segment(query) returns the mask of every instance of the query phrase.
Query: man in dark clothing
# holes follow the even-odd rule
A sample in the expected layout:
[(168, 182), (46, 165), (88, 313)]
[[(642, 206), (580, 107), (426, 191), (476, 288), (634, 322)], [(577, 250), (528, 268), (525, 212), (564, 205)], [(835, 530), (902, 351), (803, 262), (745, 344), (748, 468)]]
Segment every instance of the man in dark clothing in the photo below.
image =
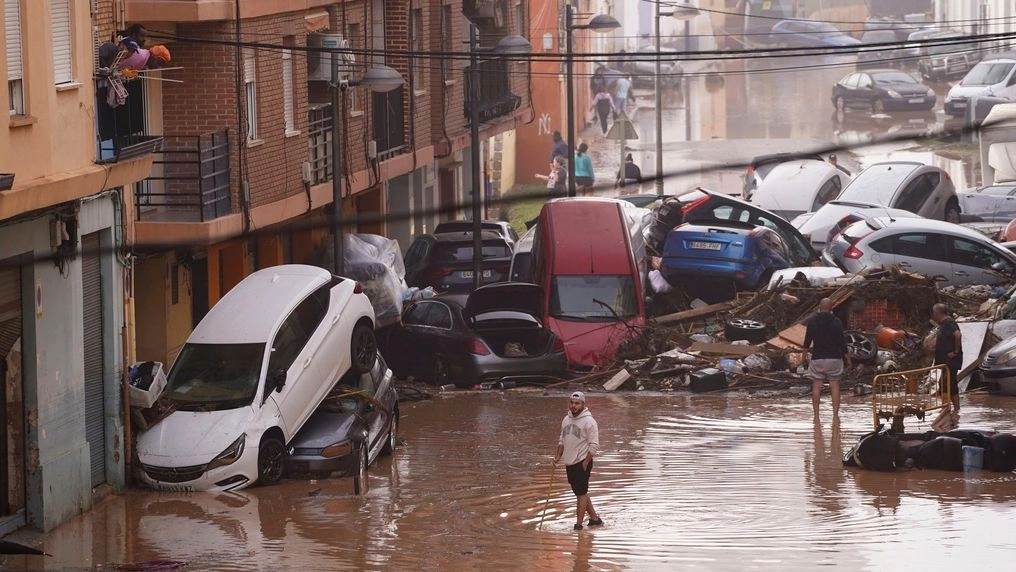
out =
[(557, 157), (571, 157), (568, 141), (564, 141), (559, 131), (554, 131), (552, 135), (553, 139), (550, 161), (554, 162)]
[(640, 168), (634, 162), (633, 155), (629, 152), (626, 156), (625, 161), (618, 173), (617, 178), (617, 185), (623, 188), (628, 185), (637, 186), (641, 184), (642, 180), (642, 176)]
[(844, 366), (851, 368), (851, 360), (847, 350), (846, 339), (841, 321), (832, 312), (832, 302), (827, 298), (820, 300), (818, 313), (808, 321), (804, 343), (805, 349), (809, 349), (811, 353), (808, 375), (812, 380), (812, 397), (814, 416), (818, 417), (823, 381), (828, 381), (831, 390), (834, 421), (838, 417), (840, 398), (840, 380), (844, 371)]
[[(946, 365), (949, 372), (949, 387), (954, 412), (958, 414), (960, 407), (958, 380), (958, 374), (963, 362), (962, 345), (962, 334), (956, 322), (949, 314), (948, 308), (943, 304), (934, 304), (932, 311), (932, 319), (939, 324), (935, 347), (935, 365)], [(944, 382), (940, 387), (940, 391), (945, 392)], [(953, 419), (958, 422), (958, 415)]]

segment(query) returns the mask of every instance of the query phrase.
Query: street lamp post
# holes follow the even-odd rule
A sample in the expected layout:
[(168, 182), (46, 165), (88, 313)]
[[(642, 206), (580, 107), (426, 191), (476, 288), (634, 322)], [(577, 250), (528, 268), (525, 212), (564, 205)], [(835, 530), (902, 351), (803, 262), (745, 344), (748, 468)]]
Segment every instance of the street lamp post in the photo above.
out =
[[(480, 75), (478, 67), (479, 38), (477, 25), (471, 24), (469, 42), (470, 50), (469, 95), (471, 152), (472, 156), (471, 167), (472, 188), (473, 258), (473, 286), (474, 290), (481, 286), (482, 258), (482, 202), (483, 194), (480, 161), (479, 117), (480, 97)], [(507, 35), (501, 39), (491, 52), (501, 55), (525, 55), (531, 53), (532, 46), (524, 37), (516, 35)]]
[(350, 87), (364, 86), (374, 92), (388, 92), (402, 87), (404, 81), (399, 72), (388, 66), (378, 65), (370, 69), (360, 80), (340, 79), (336, 54), (332, 53), (332, 79), (330, 83), (331, 105), (331, 133), (332, 143), (331, 154), (332, 170), (333, 252), (333, 270), (336, 275), (343, 275), (344, 269), (342, 202), (343, 198), (341, 190), (342, 168), (340, 147), (341, 143), (339, 123), (341, 117), (339, 111), (339, 94), (344, 92)]
[(565, 71), (566, 75), (566, 114), (568, 145), (570, 156), (566, 158), (568, 167), (568, 178), (567, 185), (569, 198), (576, 196), (574, 153), (576, 138), (574, 112), (573, 42), (573, 31), (580, 29), (586, 29), (601, 33), (607, 32), (621, 27), (620, 22), (612, 16), (605, 14), (599, 14), (592, 17), (587, 24), (578, 25), (574, 23), (575, 12), (572, 4), (567, 4), (565, 21), (566, 43)]
[[(660, 24), (662, 16), (671, 16), (676, 19), (684, 21), (686, 34), (685, 52), (687, 52), (687, 34), (690, 20), (697, 16), (699, 12), (696, 7), (687, 2), (678, 2), (672, 6), (672, 11), (666, 12), (661, 11), (661, 2), (655, 2), (655, 68), (654, 87), (655, 117), (656, 150), (655, 165), (655, 179), (656, 195), (664, 195), (663, 168), (662, 101), (662, 96), (660, 87), (661, 65), (661, 35)], [(688, 79), (681, 77), (681, 83), (686, 84)], [(690, 124), (686, 129), (686, 133), (690, 133)], [(689, 103), (686, 97), (684, 103), (686, 107)]]

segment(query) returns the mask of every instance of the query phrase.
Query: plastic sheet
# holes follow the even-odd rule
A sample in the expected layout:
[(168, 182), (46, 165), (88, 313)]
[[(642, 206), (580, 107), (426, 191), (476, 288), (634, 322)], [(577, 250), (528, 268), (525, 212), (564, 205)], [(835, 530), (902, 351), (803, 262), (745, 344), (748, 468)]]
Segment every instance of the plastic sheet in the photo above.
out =
[(405, 282), (405, 268), (400, 247), (396, 240), (372, 234), (345, 234), (344, 239), (344, 257), (345, 275), (359, 282), (373, 305), (377, 325), (382, 326), (397, 322), (401, 319), (404, 295), (408, 288)]

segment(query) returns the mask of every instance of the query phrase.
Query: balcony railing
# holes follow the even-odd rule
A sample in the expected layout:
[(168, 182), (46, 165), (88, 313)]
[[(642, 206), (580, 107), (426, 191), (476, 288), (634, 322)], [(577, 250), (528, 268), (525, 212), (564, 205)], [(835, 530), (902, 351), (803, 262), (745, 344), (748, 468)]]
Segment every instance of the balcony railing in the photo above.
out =
[(137, 220), (165, 220), (195, 222), (204, 222), (232, 213), (232, 204), (230, 192), (230, 146), (228, 129), (194, 136), (167, 137), (153, 164), (153, 175), (135, 185)]
[(397, 89), (390, 92), (373, 94), (373, 116), (374, 138), (377, 149), (378, 159), (383, 160), (399, 153), (406, 147), (404, 101), (404, 89)]
[(96, 126), (96, 163), (114, 163), (157, 151), (162, 142), (162, 137), (147, 134), (145, 118), (147, 114), (147, 99), (143, 82), (137, 81), (123, 84), (129, 95), (124, 103), (113, 107), (108, 104), (107, 99), (109, 84), (107, 80), (98, 80), (96, 84), (97, 109)]
[[(478, 106), (479, 119), (481, 123), (489, 122), (497, 118), (509, 115), (519, 108), (522, 98), (511, 93), (511, 84), (507, 66), (508, 62), (503, 59), (491, 59), (478, 62), (479, 95)], [(470, 116), (472, 101), (471, 83), (473, 75), (471, 71), (471, 67), (467, 66), (464, 71), (465, 77), (464, 86), (465, 92), (464, 103), (464, 111), (467, 121)]]
[(310, 175), (311, 184), (319, 184), (331, 180), (331, 170), (332, 113), (330, 104), (318, 104), (309, 106), (308, 115), (308, 127)]

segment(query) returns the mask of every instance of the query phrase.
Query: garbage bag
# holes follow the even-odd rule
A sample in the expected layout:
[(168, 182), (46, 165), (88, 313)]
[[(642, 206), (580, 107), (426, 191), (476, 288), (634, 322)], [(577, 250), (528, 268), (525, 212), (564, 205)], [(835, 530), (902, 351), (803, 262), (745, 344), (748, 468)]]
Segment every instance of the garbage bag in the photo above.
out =
[(407, 289), (405, 281), (405, 268), (400, 247), (396, 240), (373, 234), (345, 234), (344, 239), (344, 267), (345, 275), (359, 282), (374, 308), (376, 325), (384, 325), (398, 321), (401, 317), (404, 296)]

